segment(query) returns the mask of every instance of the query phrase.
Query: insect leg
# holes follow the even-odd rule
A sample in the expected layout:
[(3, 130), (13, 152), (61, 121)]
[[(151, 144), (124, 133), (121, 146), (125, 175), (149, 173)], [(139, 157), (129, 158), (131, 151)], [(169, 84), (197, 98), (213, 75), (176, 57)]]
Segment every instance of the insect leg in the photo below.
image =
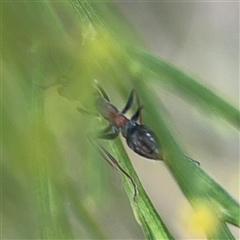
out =
[(121, 113), (124, 114), (129, 110), (133, 102), (133, 100), (134, 92), (136, 91), (132, 90), (131, 91), (129, 95), (128, 100), (125, 106), (122, 110)]
[[(136, 93), (136, 99), (138, 108), (142, 108), (140, 110), (144, 107), (141, 105), (141, 104), (139, 96), (137, 92)], [(139, 118), (139, 122), (141, 125), (142, 121), (142, 118), (141, 111), (140, 111), (139, 116), (138, 120)]]
[[(138, 115), (136, 119), (136, 122), (139, 118), (139, 122), (142, 123), (142, 119), (141, 112), (142, 107), (141, 105), (139, 96), (135, 90), (132, 90), (129, 95), (128, 100), (125, 106), (121, 112), (123, 114), (124, 114), (128, 111), (126, 110), (129, 110), (133, 102), (133, 97), (135, 92), (136, 98), (138, 109), (137, 111), (139, 111)], [(134, 116), (136, 114), (135, 112)]]
[(100, 139), (111, 140), (115, 139), (118, 135), (119, 134), (114, 132), (112, 133), (111, 133), (100, 134), (96, 137)]
[[(97, 135), (97, 138), (102, 139), (110, 140), (114, 139), (118, 136), (119, 132), (119, 129), (112, 127), (114, 126), (109, 125), (109, 126)], [(109, 130), (113, 130), (113, 132), (109, 132)]]
[(131, 120), (135, 122), (140, 118), (141, 118), (141, 114), (142, 106), (139, 106), (137, 110), (131, 118)]
[[(92, 135), (90, 136), (100, 139), (105, 139), (110, 140), (114, 139), (118, 136), (119, 132), (119, 130), (118, 129), (113, 127), (113, 126), (110, 125), (108, 126), (104, 129), (98, 133), (91, 133), (88, 135)], [(91, 112), (83, 108), (79, 107), (77, 109), (80, 113), (89, 115), (93, 115), (98, 116), (99, 114), (95, 112)], [(113, 132), (110, 132), (108, 131), (113, 130)]]
[(196, 164), (200, 167), (200, 163), (197, 161), (189, 157), (185, 156), (187, 160), (188, 160)]
[(133, 200), (136, 201), (137, 193), (137, 187), (132, 177), (121, 167), (116, 159), (102, 146), (100, 144), (99, 146), (101, 153), (102, 157), (112, 166), (113, 166), (122, 172), (130, 181), (133, 186), (134, 192)]
[(133, 200), (136, 201), (137, 194), (138, 194), (137, 190), (137, 186), (132, 177), (120, 166), (118, 162), (104, 147), (99, 144), (95, 143), (89, 136), (88, 138), (89, 140), (92, 145), (99, 150), (102, 157), (113, 167), (121, 171), (130, 181), (133, 187), (134, 191)]

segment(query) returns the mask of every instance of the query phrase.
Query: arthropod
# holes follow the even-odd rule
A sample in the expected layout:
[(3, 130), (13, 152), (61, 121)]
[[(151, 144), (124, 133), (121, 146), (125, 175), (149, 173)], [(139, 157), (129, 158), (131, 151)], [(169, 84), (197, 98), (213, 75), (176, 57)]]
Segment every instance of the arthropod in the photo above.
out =
[(109, 125), (98, 137), (102, 139), (113, 139), (117, 137), (120, 132), (126, 140), (128, 146), (135, 152), (140, 155), (149, 159), (161, 160), (162, 158), (159, 141), (157, 137), (153, 131), (148, 127), (141, 123), (141, 111), (142, 107), (139, 100), (138, 96), (136, 96), (137, 100), (138, 107), (136, 111), (129, 120), (124, 114), (131, 108), (133, 102), (134, 94), (136, 94), (133, 89), (130, 93), (127, 102), (124, 108), (120, 111), (111, 103), (108, 96), (101, 86), (97, 86), (100, 92), (96, 92), (95, 100), (97, 109), (100, 114), (104, 119), (108, 121)]
[[(153, 131), (145, 125), (141, 124), (141, 113), (142, 107), (138, 96), (133, 89), (130, 93), (127, 102), (124, 107), (121, 111), (111, 103), (109, 98), (107, 94), (101, 86), (96, 82), (97, 88), (94, 93), (95, 101), (96, 108), (98, 112), (108, 123), (108, 127), (102, 131), (98, 135), (97, 133), (97, 138), (110, 140), (115, 138), (121, 133), (126, 140), (128, 147), (138, 154), (149, 159), (162, 160), (159, 141), (157, 137)], [(94, 145), (99, 149), (101, 154), (106, 161), (111, 165), (115, 167), (121, 171), (131, 182), (134, 188), (134, 196), (133, 198), (135, 202), (137, 194), (137, 188), (135, 183), (132, 177), (120, 166), (118, 162), (103, 146), (99, 144)], [(136, 95), (137, 103), (137, 109), (130, 119), (129, 119), (124, 115), (131, 107), (133, 103), (134, 95)], [(80, 108), (77, 109), (81, 112), (87, 113), (87, 111)]]
[[(142, 123), (141, 113), (142, 107), (138, 96), (135, 90), (131, 90), (127, 101), (123, 109), (120, 110), (110, 102), (110, 99), (107, 94), (101, 86), (96, 82), (97, 88), (95, 92), (95, 104), (98, 112), (108, 123), (108, 127), (102, 131), (97, 136), (97, 138), (110, 140), (114, 139), (121, 133), (126, 140), (128, 147), (138, 154), (146, 158), (156, 160), (162, 160), (162, 154), (160, 144), (158, 139), (154, 132), (147, 126)], [(135, 183), (132, 177), (121, 167), (116, 159), (102, 146), (99, 144), (95, 146), (97, 146), (101, 153), (104, 159), (113, 166), (117, 167), (120, 171), (124, 173), (126, 177), (130, 180), (134, 188), (134, 200), (136, 199), (137, 193), (137, 188)], [(134, 95), (136, 95), (137, 105), (137, 110), (129, 120), (124, 114), (132, 107)], [(198, 162), (190, 158), (186, 157), (190, 161), (192, 161), (200, 165)], [(86, 112), (85, 110), (79, 109), (80, 112)]]

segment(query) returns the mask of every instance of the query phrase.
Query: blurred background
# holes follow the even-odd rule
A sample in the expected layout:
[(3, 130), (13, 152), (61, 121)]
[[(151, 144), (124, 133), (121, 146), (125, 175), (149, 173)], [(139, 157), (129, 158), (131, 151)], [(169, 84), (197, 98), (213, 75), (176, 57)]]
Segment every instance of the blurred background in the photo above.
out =
[[(239, 9), (238, 4), (227, 2), (137, 2), (129, 3), (117, 2), (117, 4), (127, 19), (133, 24), (151, 52), (161, 57), (196, 77), (200, 82), (209, 86), (224, 98), (235, 104), (239, 102)], [(182, 142), (187, 155), (200, 162), (202, 168), (228, 191), (239, 203), (239, 134), (235, 129), (219, 119), (215, 119), (209, 114), (204, 113), (181, 99), (175, 94), (164, 89), (157, 89), (159, 96), (174, 124), (174, 136)], [(167, 169), (159, 163), (148, 162), (129, 152), (135, 167), (146, 190), (154, 204), (167, 224), (183, 239), (198, 238), (193, 235), (185, 235), (182, 230), (186, 231), (179, 209), (183, 207), (184, 211), (191, 211), (185, 208), (187, 203)], [(235, 234), (239, 237), (239, 230), (234, 228)]]
[[(110, 167), (88, 146), (86, 137), (91, 130), (95, 120), (76, 112), (77, 105), (89, 107), (91, 101), (88, 96), (91, 92), (92, 83), (89, 78), (88, 62), (84, 62), (80, 56), (85, 54), (90, 60), (89, 52), (81, 48), (88, 32), (82, 35), (84, 27), (79, 25), (80, 20), (70, 3), (4, 2), (0, 5), (2, 9), (2, 32), (1, 36), (2, 50), (2, 80), (1, 84), (2, 130), (1, 201), (2, 239), (30, 239), (50, 237), (57, 239), (65, 238), (90, 239), (104, 238), (113, 239), (144, 239), (143, 235), (136, 221), (120, 182), (117, 172)], [(112, 11), (122, 16), (135, 31), (140, 41), (149, 51), (182, 69), (216, 92), (235, 106), (239, 100), (239, 4), (235, 2), (120, 2), (116, 1)], [(166, 88), (155, 89), (172, 122), (172, 134), (181, 144), (187, 155), (201, 163), (201, 167), (239, 202), (239, 136), (237, 130), (224, 121), (200, 110)], [(148, 161), (132, 152), (127, 151), (145, 189), (161, 217), (176, 239), (205, 239), (201, 232), (191, 232), (189, 219), (185, 218), (192, 210), (170, 173), (162, 162)], [(113, 84), (102, 84), (115, 105), (121, 109), (126, 100), (119, 97)], [(229, 226), (235, 237), (239, 239), (239, 232), (237, 228)], [(147, 113), (143, 111), (143, 120)], [(56, 237), (55, 232), (61, 233)]]

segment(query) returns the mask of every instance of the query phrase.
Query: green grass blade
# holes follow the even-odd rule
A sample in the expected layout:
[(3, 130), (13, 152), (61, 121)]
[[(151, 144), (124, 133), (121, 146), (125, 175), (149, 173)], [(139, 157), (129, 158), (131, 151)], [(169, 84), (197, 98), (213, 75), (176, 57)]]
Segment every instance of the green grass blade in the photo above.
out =
[[(106, 193), (103, 176), (109, 180), (109, 175), (101, 169), (102, 161), (88, 152), (82, 131), (92, 128), (89, 121), (83, 121), (80, 116), (75, 123), (73, 119), (78, 114), (73, 103), (59, 96), (57, 92), (50, 94), (43, 90), (45, 86), (61, 83), (59, 93), (69, 99), (79, 101), (84, 105), (91, 102), (93, 80), (97, 78), (118, 93), (122, 91), (125, 98), (131, 84), (135, 86), (148, 110), (149, 117), (143, 119), (157, 134), (162, 144), (165, 163), (180, 187), (198, 214), (203, 207), (212, 217), (216, 226), (213, 231), (205, 230), (209, 239), (234, 239), (225, 222), (239, 226), (239, 205), (225, 190), (204, 172), (204, 165), (200, 168), (185, 159), (182, 151), (170, 133), (163, 110), (157, 98), (146, 84), (146, 80), (158, 86), (164, 82), (166, 86), (177, 89), (180, 94), (206, 112), (207, 109), (239, 128), (239, 113), (237, 108), (228, 103), (208, 88), (200, 84), (182, 71), (161, 59), (140, 50), (138, 38), (127, 22), (119, 13), (113, 3), (86, 1), (53, 2), (6, 2), (2, 2), (2, 43), (3, 107), (3, 163), (2, 167), (3, 209), (1, 216), (5, 221), (3, 231), (3, 238), (20, 238), (67, 239), (92, 237), (106, 240), (105, 228), (109, 228), (108, 221), (103, 223), (105, 211), (98, 212), (99, 205), (109, 207), (105, 197)], [(139, 192), (136, 202), (133, 201), (133, 186), (125, 176), (120, 173), (124, 187), (136, 218), (141, 227), (146, 239), (174, 239), (168, 230), (146, 194), (119, 140), (110, 143), (106, 143), (106, 147), (119, 162), (124, 169), (134, 178)], [(79, 222), (84, 227), (85, 233), (78, 232)], [(76, 181), (76, 188), (66, 182)], [(46, 110), (45, 102), (53, 104)], [(117, 207), (113, 204), (110, 213)], [(144, 80), (135, 75), (147, 77)], [(86, 171), (87, 165), (92, 171)], [(89, 157), (94, 161), (89, 164)], [(154, 76), (155, 80), (148, 80)], [(87, 205), (90, 198), (91, 204)], [(89, 192), (95, 191), (95, 195)], [(59, 80), (65, 78), (64, 82)]]
[[(199, 204), (206, 207), (210, 210), (214, 210), (214, 214), (216, 214), (217, 218), (216, 222), (212, 222), (215, 226), (214, 231), (210, 233), (206, 232), (210, 239), (221, 239), (220, 236), (223, 236), (227, 239), (233, 239), (233, 237), (224, 221), (230, 223), (238, 227), (240, 226), (240, 208), (238, 203), (217, 183), (200, 167), (199, 167), (194, 163), (186, 160), (181, 150), (170, 133), (167, 125), (163, 118), (162, 114), (164, 111), (160, 104), (157, 100), (157, 96), (154, 96), (149, 87), (149, 81), (148, 83), (141, 81), (140, 85), (135, 78), (135, 85), (137, 90), (141, 97), (142, 102), (144, 106), (148, 106), (148, 118), (144, 119), (145, 123), (150, 126), (155, 126), (154, 130), (155, 130), (162, 144), (162, 148), (164, 152), (164, 161), (182, 190), (194, 208), (198, 211)], [(218, 228), (219, 224), (222, 226)]]
[(152, 93), (149, 90), (146, 84), (141, 83), (138, 87), (138, 90), (142, 97), (144, 105), (148, 106), (148, 110), (150, 115), (148, 119), (146, 119), (146, 123), (152, 126), (156, 126), (157, 133), (160, 139), (164, 153), (164, 160), (166, 164), (172, 173), (176, 180), (179, 185), (190, 202), (193, 202), (197, 199), (208, 199), (208, 201), (212, 202), (214, 208), (218, 213), (221, 219), (237, 226), (239, 226), (239, 218), (240, 210), (239, 205), (226, 191), (204, 172), (202, 168), (199, 167), (195, 164), (185, 159), (179, 147), (173, 138), (168, 130), (167, 125), (163, 119), (161, 108), (160, 104), (158, 104)]
[[(183, 71), (177, 68), (171, 64), (158, 57), (154, 56), (149, 53), (140, 51), (133, 48), (130, 50), (130, 54), (133, 58), (133, 61), (136, 61), (140, 63), (142, 73), (150, 71), (154, 74), (157, 80), (156, 83), (163, 82), (169, 87), (176, 89), (187, 99), (191, 100), (193, 104), (204, 109), (206, 112), (206, 109), (213, 114), (217, 114), (224, 119), (239, 129), (240, 125), (240, 114), (238, 109), (227, 102), (211, 90), (198, 82), (193, 78), (189, 76)], [(143, 75), (149, 75), (151, 78), (151, 74), (146, 73)]]
[(121, 167), (127, 171), (134, 180), (134, 181), (137, 186), (138, 194), (135, 202), (133, 199), (134, 195), (133, 186), (129, 180), (124, 174), (120, 174), (124, 187), (132, 206), (135, 217), (138, 222), (141, 226), (146, 239), (173, 239), (173, 238), (158, 214), (155, 209), (142, 186), (134, 169), (130, 161), (120, 140), (119, 139), (114, 141), (114, 143), (109, 143), (107, 144), (111, 150), (112, 154), (118, 161)]
[[(160, 139), (164, 153), (164, 160), (177, 182), (188, 199), (196, 209), (196, 202), (200, 202), (204, 205), (210, 205), (217, 214), (219, 222), (227, 221), (239, 227), (239, 205), (229, 196), (227, 192), (223, 189), (200, 168), (191, 162), (186, 160), (181, 150), (174, 140), (170, 133), (161, 113), (161, 109), (158, 104), (157, 97), (153, 95), (146, 85), (146, 79), (139, 78), (135, 77), (141, 75), (152, 77), (153, 75), (157, 79), (156, 83), (163, 80), (167, 85), (176, 89), (186, 98), (191, 99), (193, 103), (202, 108), (206, 111), (206, 107), (215, 114), (217, 114), (226, 120), (231, 124), (239, 128), (239, 111), (208, 88), (200, 84), (182, 71), (160, 59), (155, 57), (148, 53), (137, 50), (130, 45), (131, 47), (127, 48), (128, 52), (122, 51), (124, 55), (118, 56), (118, 51), (114, 52), (116, 59), (120, 60), (121, 64), (125, 65), (130, 78), (134, 78), (133, 84), (136, 88), (142, 97), (144, 106), (148, 106), (148, 111), (151, 113), (146, 121), (147, 125), (151, 126), (155, 126), (156, 131)], [(81, 8), (87, 11), (87, 18), (89, 22), (93, 23), (93, 26), (101, 26), (101, 34), (107, 33), (111, 35), (109, 24), (96, 14), (95, 6), (85, 0)], [(113, 56), (108, 55), (104, 67), (105, 70), (111, 72), (118, 80), (121, 73), (121, 67), (118, 66)], [(127, 84), (120, 81), (115, 84), (123, 89), (128, 88)], [(221, 231), (225, 236), (229, 236), (229, 230), (224, 226)], [(119, 146), (115, 150), (113, 155), (120, 159), (125, 157), (116, 153)], [(129, 166), (124, 166), (132, 176), (134, 174)], [(212, 236), (220, 236), (221, 232), (217, 231)], [(145, 227), (147, 237), (149, 235), (148, 227)], [(112, 38), (113, 46), (117, 45)], [(102, 65), (101, 58), (98, 64)], [(96, 37), (96, 44), (99, 44)], [(119, 46), (123, 43), (120, 41)], [(121, 58), (123, 57), (123, 63)]]
[(71, 205), (71, 207), (75, 215), (78, 219), (84, 226), (84, 227), (88, 232), (90, 236), (94, 239), (108, 239), (102, 231), (98, 224), (95, 220), (91, 215), (89, 211), (84, 207), (84, 203), (81, 202), (81, 198), (80, 197), (77, 193), (73, 186), (69, 186), (66, 188), (68, 191), (69, 202)]
[(226, 224), (222, 222), (217, 222), (219, 223), (215, 223), (218, 225), (217, 230), (211, 233), (207, 233), (206, 236), (207, 234), (207, 239), (211, 240), (220, 239), (232, 240), (236, 239), (234, 237), (229, 230)]

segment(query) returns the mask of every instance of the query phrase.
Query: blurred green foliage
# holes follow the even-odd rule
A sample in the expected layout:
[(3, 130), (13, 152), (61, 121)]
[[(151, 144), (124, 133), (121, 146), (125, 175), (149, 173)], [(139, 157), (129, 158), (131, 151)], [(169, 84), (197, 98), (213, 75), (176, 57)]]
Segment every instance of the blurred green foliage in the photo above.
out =
[[(136, 33), (120, 14), (114, 4), (107, 2), (74, 1), (68, 2), (34, 2), (2, 2), (2, 36), (1, 40), (2, 52), (2, 91), (1, 103), (2, 119), (1, 210), (2, 229), (1, 233), (3, 239), (17, 238), (40, 239), (84, 239), (91, 238), (101, 239), (117, 237), (111, 229), (113, 219), (125, 232), (121, 238), (142, 238), (142, 234), (133, 220), (132, 213), (126, 199), (120, 198), (127, 211), (123, 212), (116, 208), (115, 203), (120, 196), (119, 190), (113, 189), (108, 180), (112, 173), (98, 154), (87, 141), (87, 135), (99, 128), (99, 120), (78, 113), (75, 108), (80, 105), (92, 110), (92, 94), (93, 80), (97, 79), (105, 86), (113, 87), (117, 97), (126, 96), (131, 85), (141, 94), (144, 105), (149, 106), (149, 116), (145, 123), (154, 126), (162, 144), (164, 155), (164, 161), (193, 207), (199, 210), (199, 202), (209, 210), (214, 217), (214, 227), (205, 231), (209, 239), (234, 239), (227, 227), (226, 222), (239, 227), (239, 205), (213, 180), (200, 168), (185, 159), (180, 148), (172, 137), (164, 120), (163, 109), (149, 87), (144, 80), (149, 78), (158, 85), (162, 80), (167, 87), (176, 88), (186, 97), (203, 109), (207, 106), (231, 124), (239, 128), (239, 113), (237, 109), (181, 71), (160, 59), (143, 51)], [(132, 198), (133, 194), (132, 184), (121, 174), (122, 181), (136, 218), (147, 239), (173, 238), (157, 213), (141, 185), (120, 141), (104, 144), (117, 159), (121, 159), (121, 166), (129, 172), (138, 186), (139, 195), (135, 203)], [(154, 125), (152, 119), (158, 119), (158, 123)]]

